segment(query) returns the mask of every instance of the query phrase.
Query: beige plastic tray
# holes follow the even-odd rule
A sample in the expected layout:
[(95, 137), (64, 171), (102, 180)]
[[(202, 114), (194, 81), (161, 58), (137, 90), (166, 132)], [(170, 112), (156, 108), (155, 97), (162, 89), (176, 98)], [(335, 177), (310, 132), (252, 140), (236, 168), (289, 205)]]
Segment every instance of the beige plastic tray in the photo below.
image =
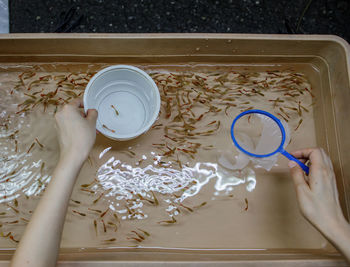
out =
[[(341, 38), (334, 36), (265, 35), (223, 34), (12, 34), (0, 36), (0, 63), (53, 63), (57, 62), (82, 63), (173, 64), (185, 64), (189, 62), (197, 64), (216, 64), (257, 65), (292, 64), (305, 64), (313, 69), (314, 77), (310, 77), (311, 83), (319, 88), (321, 95), (322, 107), (318, 114), (323, 113), (322, 123), (315, 122), (316, 129), (325, 132), (316, 143), (326, 148), (333, 161), (343, 212), (350, 218), (350, 158), (348, 154), (350, 143), (348, 136), (350, 129), (350, 107), (350, 66), (349, 45)], [(139, 249), (87, 249), (83, 250), (63, 249), (60, 254), (60, 266), (159, 266), (167, 264), (167, 266), (193, 266), (199, 263), (208, 266), (231, 266), (233, 262), (239, 264), (266, 266), (307, 266), (311, 265), (324, 266), (347, 266), (341, 256), (329, 245), (322, 249), (304, 249), (296, 247), (295, 249), (237, 250), (199, 250)], [(0, 266), (6, 266), (14, 249), (3, 249), (0, 253)]]

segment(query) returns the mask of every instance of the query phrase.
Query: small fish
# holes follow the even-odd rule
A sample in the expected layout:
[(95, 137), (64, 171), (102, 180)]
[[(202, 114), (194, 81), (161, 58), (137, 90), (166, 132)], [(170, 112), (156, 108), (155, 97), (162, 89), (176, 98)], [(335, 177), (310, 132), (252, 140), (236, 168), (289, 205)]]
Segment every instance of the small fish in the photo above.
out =
[(97, 209), (88, 208), (88, 210), (93, 211), (98, 213), (102, 213), (102, 211)]
[(19, 152), (18, 151), (18, 142), (19, 141), (15, 140), (15, 153)]
[(79, 190), (83, 191), (93, 194), (97, 193), (95, 191), (83, 188), (82, 188)]
[(175, 156), (177, 156), (177, 160), (176, 161), (178, 164), (180, 169), (182, 169), (183, 168), (182, 163), (179, 159), (178, 155)]
[(126, 151), (126, 152), (131, 154), (133, 156), (137, 155), (136, 154), (136, 153), (130, 150)]
[(145, 237), (140, 234), (137, 232), (133, 230), (133, 231), (130, 232), (135, 233), (133, 234), (137, 235), (137, 237), (143, 240), (145, 240)]
[(279, 108), (282, 113), (289, 118), (290, 118), (290, 117), (286, 111), (281, 107)]
[(87, 158), (90, 165), (91, 166), (93, 166), (91, 156), (89, 154), (88, 158)]
[(42, 93), (44, 89), (40, 90), (42, 91), (38, 91), (31, 94), (34, 96), (38, 94), (41, 93)]
[(303, 119), (300, 119), (296, 128), (294, 129), (295, 131), (298, 130), (298, 129), (302, 123), (303, 121)]
[(159, 127), (163, 126), (164, 125), (160, 123), (160, 124), (153, 125), (151, 128), (153, 129)]
[(284, 95), (292, 97), (296, 97), (300, 95), (298, 94), (292, 94), (287, 92), (287, 93), (284, 94)]
[(134, 213), (133, 209), (131, 209), (127, 206), (125, 206), (127, 210), (129, 215), (133, 215)]
[(27, 151), (27, 154), (30, 153), (30, 152), (34, 146), (36, 144), (34, 143), (33, 142)]
[(149, 199), (142, 196), (141, 194), (137, 193), (136, 196), (139, 197), (140, 200), (149, 202), (150, 204), (154, 204), (155, 202), (154, 201)]
[(92, 204), (95, 204), (102, 198), (103, 194), (104, 193), (100, 194), (100, 196), (92, 202), (94, 203)]
[(102, 127), (112, 132), (113, 133), (117, 132), (116, 131), (107, 127), (106, 125), (102, 124)]
[(111, 226), (113, 226), (115, 227), (115, 233), (118, 229), (118, 228), (117, 224), (114, 223), (110, 221), (106, 223)]
[(29, 223), (29, 220), (22, 217), (20, 219), (27, 223)]
[(119, 224), (120, 222), (119, 218), (116, 213), (113, 213), (113, 215), (117, 221)]
[[(29, 108), (23, 108), (22, 110), (16, 112), (16, 114), (20, 114), (31, 110)], [(7, 125), (6, 125), (7, 126)], [(6, 128), (7, 128), (7, 127)]]
[(54, 80), (61, 80), (66, 78), (66, 75), (56, 75), (58, 76), (54, 76)]
[(167, 119), (171, 117), (171, 112), (172, 108), (171, 104), (172, 100), (173, 99), (169, 98), (166, 100), (166, 105), (165, 109), (166, 113), (166, 117)]
[(262, 96), (266, 96), (262, 93), (261, 92), (261, 91), (254, 89), (252, 89), (252, 93), (253, 92)]
[(15, 213), (19, 213), (19, 210), (13, 207), (8, 204), (6, 204), (8, 207), (12, 209)]
[(295, 111), (299, 110), (298, 109), (294, 107), (285, 106), (284, 108), (289, 109)]
[(34, 95), (29, 94), (25, 93), (23, 94), (34, 99), (36, 99), (38, 98)]
[(139, 228), (136, 228), (140, 231), (143, 232), (146, 236), (150, 236), (149, 232), (146, 231)]
[(11, 232), (7, 233), (6, 236), (1, 230), (0, 235), (2, 237), (8, 237), (13, 233)]
[(57, 106), (61, 104), (60, 103), (58, 100), (50, 99), (47, 101), (47, 104), (51, 105), (55, 105), (55, 107), (56, 105), (54, 113), (56, 114), (58, 107)]
[(39, 80), (42, 81), (48, 81), (53, 77), (51, 75), (47, 75), (45, 76), (39, 77)]
[(179, 205), (187, 210), (191, 212), (193, 212), (193, 209), (189, 207), (184, 205), (181, 203)]
[(155, 191), (151, 191), (151, 192), (153, 196), (155, 206), (158, 206), (159, 204), (159, 202), (154, 192)]
[(36, 75), (36, 73), (34, 72), (28, 71), (30, 72), (25, 72), (20, 75), (23, 79), (24, 80), (28, 79)]
[(72, 90), (74, 90), (74, 86), (75, 87), (73, 84), (67, 83), (63, 83), (63, 81), (58, 83), (59, 87), (67, 87)]
[(100, 218), (104, 217), (109, 210), (109, 208), (107, 208), (106, 211), (103, 212), (100, 216)]
[(298, 105), (298, 114), (301, 118), (302, 115), (301, 104), (299, 100)]
[(111, 242), (116, 241), (116, 238), (110, 238), (112, 239), (104, 240), (104, 242)]
[(276, 114), (280, 116), (287, 122), (288, 122), (288, 120), (285, 116), (280, 113), (278, 113)]
[(115, 105), (111, 105), (112, 109), (114, 109), (115, 112), (117, 116), (119, 116), (119, 112), (118, 111), (114, 106)]
[(34, 103), (36, 101), (33, 99), (26, 99), (25, 101), (20, 104), (18, 104), (18, 107), (23, 106), (27, 106)]
[(40, 170), (40, 173), (43, 174), (43, 171), (45, 166), (45, 162), (42, 162)]
[(77, 212), (79, 211), (72, 210), (72, 212), (73, 212), (80, 215), (81, 216), (85, 217), (87, 215), (85, 213)]
[(215, 120), (207, 124), (207, 126), (214, 124), (218, 121)]
[(206, 202), (202, 202), (202, 203), (198, 205), (193, 207), (194, 208), (196, 209), (204, 206), (208, 203)]
[(70, 200), (76, 204), (82, 204), (80, 203), (82, 202), (78, 201), (72, 199)]
[(248, 200), (249, 199), (245, 198), (245, 202), (246, 206), (244, 210), (247, 211), (249, 206), (248, 205)]
[(304, 111), (309, 112), (309, 110), (303, 106), (301, 104), (300, 106)]
[(43, 183), (40, 178), (36, 181), (38, 181), (40, 188), (43, 184)]
[(44, 146), (39, 142), (38, 138), (35, 138), (35, 140), (38, 144), (40, 147), (40, 148), (44, 148)]
[(31, 90), (34, 85), (39, 85), (41, 81), (39, 80), (36, 80), (32, 81), (29, 85), (27, 89), (28, 91)]
[(174, 216), (170, 217), (173, 219), (169, 220), (159, 221), (158, 224), (163, 224), (161, 223), (169, 224), (173, 224), (177, 222), (177, 221)]
[(15, 221), (5, 222), (3, 223), (6, 224), (16, 224), (20, 221), (16, 220)]
[(87, 184), (82, 184), (81, 187), (85, 188), (89, 187), (95, 183), (96, 183), (96, 180), (93, 180), (91, 183)]
[(104, 220), (103, 219), (101, 220), (103, 224), (103, 228), (105, 233), (107, 232), (106, 226)]
[(279, 104), (277, 103), (282, 103), (285, 101), (280, 99), (281, 98), (278, 98), (270, 100), (267, 101), (274, 102), (274, 107), (275, 107)]
[(96, 235), (97, 236), (98, 235), (97, 228), (97, 222), (95, 219), (93, 222)]
[(14, 203), (15, 207), (18, 207), (18, 203), (17, 199), (14, 199)]
[(126, 239), (130, 240), (134, 240), (138, 242), (142, 242), (144, 240), (134, 237), (129, 237)]
[(9, 238), (13, 241), (17, 243), (19, 243), (19, 241), (14, 238), (13, 235), (9, 235)]
[(315, 97), (312, 93), (308, 88), (305, 88), (305, 89), (311, 96), (313, 99)]
[(70, 90), (62, 90), (63, 92), (69, 96), (74, 97), (72, 98), (77, 98), (78, 96), (76, 93)]
[(175, 142), (179, 141), (175, 138), (169, 137), (168, 135), (164, 135), (164, 137), (169, 139)]

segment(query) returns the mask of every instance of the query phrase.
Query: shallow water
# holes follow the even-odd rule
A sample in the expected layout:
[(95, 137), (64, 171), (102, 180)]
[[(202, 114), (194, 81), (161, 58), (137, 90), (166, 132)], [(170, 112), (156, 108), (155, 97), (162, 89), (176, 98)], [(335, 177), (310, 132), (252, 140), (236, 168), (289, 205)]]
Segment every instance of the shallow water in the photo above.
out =
[[(277, 162), (248, 162), (234, 147), (230, 138), (230, 128), (233, 118), (242, 111), (251, 108), (264, 109), (288, 120), (291, 140), (287, 150), (316, 145), (316, 132), (314, 122), (318, 115), (312, 112), (318, 100), (318, 89), (313, 87), (311, 97), (311, 85), (304, 73), (307, 66), (250, 67), (197, 65), (177, 66), (141, 66), (157, 82), (162, 98), (161, 114), (150, 131), (134, 140), (123, 142), (111, 141), (99, 133), (95, 145), (78, 178), (67, 215), (62, 241), (62, 248), (139, 246), (146, 247), (235, 249), (248, 248), (323, 248), (327, 243), (318, 232), (301, 217), (297, 205), (292, 181), (288, 174), (287, 161), (279, 156)], [(0, 193), (2, 230), (5, 234), (11, 231), (16, 239), (20, 238), (27, 221), (30, 217), (58, 159), (58, 147), (53, 115), (56, 109), (54, 105), (48, 105), (44, 112), (43, 103), (39, 103), (32, 109), (23, 113), (16, 114), (23, 106), (17, 107), (27, 99), (35, 99), (24, 94), (39, 92), (35, 101), (43, 94), (55, 91), (62, 77), (85, 77), (84, 84), (93, 73), (107, 65), (42, 64), (34, 66), (3, 65), (0, 74), (0, 116), (1, 132)], [(21, 83), (18, 76), (24, 72), (35, 69), (35, 76), (24, 80), (25, 86), (14, 87)], [(60, 88), (54, 99), (72, 97), (68, 84), (66, 88)], [(0, 238), (1, 248), (15, 247), (16, 243), (7, 238)], [(47, 82), (36, 84), (28, 91), (29, 83), (51, 74)], [(271, 172), (255, 167), (271, 165)], [(72, 90), (78, 95), (84, 91), (78, 86)], [(298, 92), (298, 96), (284, 95), (289, 92)]]

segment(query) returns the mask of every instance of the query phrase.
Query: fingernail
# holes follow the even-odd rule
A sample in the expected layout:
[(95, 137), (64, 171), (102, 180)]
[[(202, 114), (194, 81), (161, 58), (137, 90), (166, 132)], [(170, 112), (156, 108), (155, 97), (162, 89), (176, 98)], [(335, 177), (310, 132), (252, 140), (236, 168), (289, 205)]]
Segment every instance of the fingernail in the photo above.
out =
[(290, 168), (294, 168), (297, 164), (297, 163), (293, 161), (289, 161), (288, 166)]

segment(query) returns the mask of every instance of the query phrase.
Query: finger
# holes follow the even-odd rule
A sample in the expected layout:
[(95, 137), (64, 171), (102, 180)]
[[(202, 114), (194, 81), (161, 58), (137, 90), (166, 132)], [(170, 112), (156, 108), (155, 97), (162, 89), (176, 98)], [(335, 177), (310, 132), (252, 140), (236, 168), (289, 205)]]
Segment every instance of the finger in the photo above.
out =
[(305, 159), (310, 160), (311, 164), (311, 169), (313, 165), (315, 168), (319, 168), (324, 162), (321, 150), (320, 148), (309, 148), (305, 149), (292, 152), (291, 154), (297, 158), (300, 159)]
[(297, 150), (290, 153), (295, 157), (298, 158), (310, 159), (309, 158), (312, 152), (316, 150), (318, 148), (307, 148), (305, 149)]
[(88, 109), (87, 111), (87, 115), (86, 117), (88, 120), (96, 122), (98, 115), (98, 113), (96, 109)]
[(298, 191), (298, 188), (310, 188), (305, 180), (303, 171), (296, 162), (292, 161), (291, 160), (288, 164), (288, 165), (290, 168), (290, 172), (293, 179), (294, 184), (297, 191)]
[(300, 158), (299, 161), (305, 164), (307, 163), (308, 159)]
[(82, 108), (84, 107), (83, 100), (80, 98), (75, 98), (74, 100), (69, 103), (71, 105), (77, 108)]

